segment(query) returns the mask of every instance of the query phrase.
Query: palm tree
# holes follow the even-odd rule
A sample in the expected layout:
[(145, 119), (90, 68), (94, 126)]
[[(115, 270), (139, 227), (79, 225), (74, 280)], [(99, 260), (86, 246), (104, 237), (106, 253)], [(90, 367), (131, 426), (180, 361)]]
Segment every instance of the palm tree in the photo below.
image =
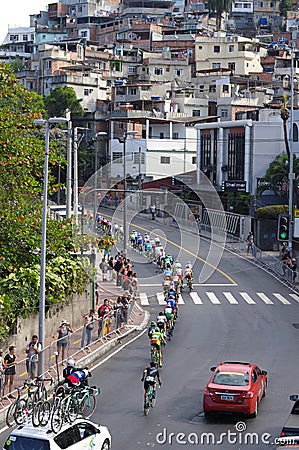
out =
[(225, 12), (229, 12), (231, 7), (232, 1), (233, 0), (208, 0), (208, 8), (210, 13), (215, 13), (216, 15), (216, 27), (217, 31), (221, 30), (221, 22), (222, 14)]

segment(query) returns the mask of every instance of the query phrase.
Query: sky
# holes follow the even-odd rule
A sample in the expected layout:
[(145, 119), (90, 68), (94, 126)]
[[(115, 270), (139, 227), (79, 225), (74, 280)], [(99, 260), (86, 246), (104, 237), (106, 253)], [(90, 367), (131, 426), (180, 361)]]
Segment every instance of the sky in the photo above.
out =
[(30, 23), (30, 14), (38, 13), (42, 10), (47, 10), (47, 5), (52, 2), (49, 0), (7, 0), (1, 9), (0, 20), (0, 43), (2, 43), (7, 33), (8, 26), (12, 27), (17, 26), (29, 27)]

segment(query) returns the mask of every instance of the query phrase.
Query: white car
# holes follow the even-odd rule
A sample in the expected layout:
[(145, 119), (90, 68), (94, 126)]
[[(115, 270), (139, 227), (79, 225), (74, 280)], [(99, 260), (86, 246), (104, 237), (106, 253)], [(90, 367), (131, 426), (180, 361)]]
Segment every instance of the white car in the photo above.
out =
[(77, 419), (73, 424), (64, 424), (60, 431), (56, 434), (50, 429), (46, 427), (35, 428), (30, 425), (21, 426), (13, 430), (4, 444), (3, 450), (59, 450), (64, 449), (79, 450), (92, 449), (107, 450), (111, 449), (111, 436), (108, 430), (105, 426), (95, 424), (89, 420), (81, 419)]

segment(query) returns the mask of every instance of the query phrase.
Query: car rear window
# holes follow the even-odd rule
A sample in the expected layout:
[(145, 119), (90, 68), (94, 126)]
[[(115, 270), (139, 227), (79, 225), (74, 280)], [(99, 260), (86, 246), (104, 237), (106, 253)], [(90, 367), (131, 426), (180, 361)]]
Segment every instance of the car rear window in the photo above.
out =
[(4, 449), (7, 450), (50, 450), (50, 446), (48, 441), (47, 440), (39, 439), (35, 439), (27, 437), (11, 435), (7, 439), (4, 445)]
[(213, 383), (216, 384), (223, 385), (240, 386), (245, 386), (249, 384), (249, 377), (248, 373), (223, 372), (218, 372), (214, 374)]

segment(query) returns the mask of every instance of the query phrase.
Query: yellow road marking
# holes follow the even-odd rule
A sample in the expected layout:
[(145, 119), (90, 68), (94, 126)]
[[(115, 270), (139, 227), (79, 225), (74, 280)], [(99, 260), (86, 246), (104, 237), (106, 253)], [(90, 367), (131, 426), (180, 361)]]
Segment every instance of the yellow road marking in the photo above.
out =
[[(204, 263), (215, 270), (229, 280), (233, 285), (237, 285), (237, 284), (230, 276), (220, 269), (210, 263), (199, 256), (188, 250), (184, 248), (172, 241), (163, 236), (156, 234), (156, 236), (167, 241), (168, 243), (173, 245), (179, 249), (180, 249)], [(139, 225), (137, 225), (132, 222), (132, 226), (133, 226), (149, 233), (152, 231)], [(113, 216), (108, 215), (104, 215), (110, 218), (113, 218)], [(121, 220), (116, 218), (113, 219), (121, 222)]]
[(82, 341), (81, 340), (81, 339), (74, 341), (73, 344), (77, 344)]

